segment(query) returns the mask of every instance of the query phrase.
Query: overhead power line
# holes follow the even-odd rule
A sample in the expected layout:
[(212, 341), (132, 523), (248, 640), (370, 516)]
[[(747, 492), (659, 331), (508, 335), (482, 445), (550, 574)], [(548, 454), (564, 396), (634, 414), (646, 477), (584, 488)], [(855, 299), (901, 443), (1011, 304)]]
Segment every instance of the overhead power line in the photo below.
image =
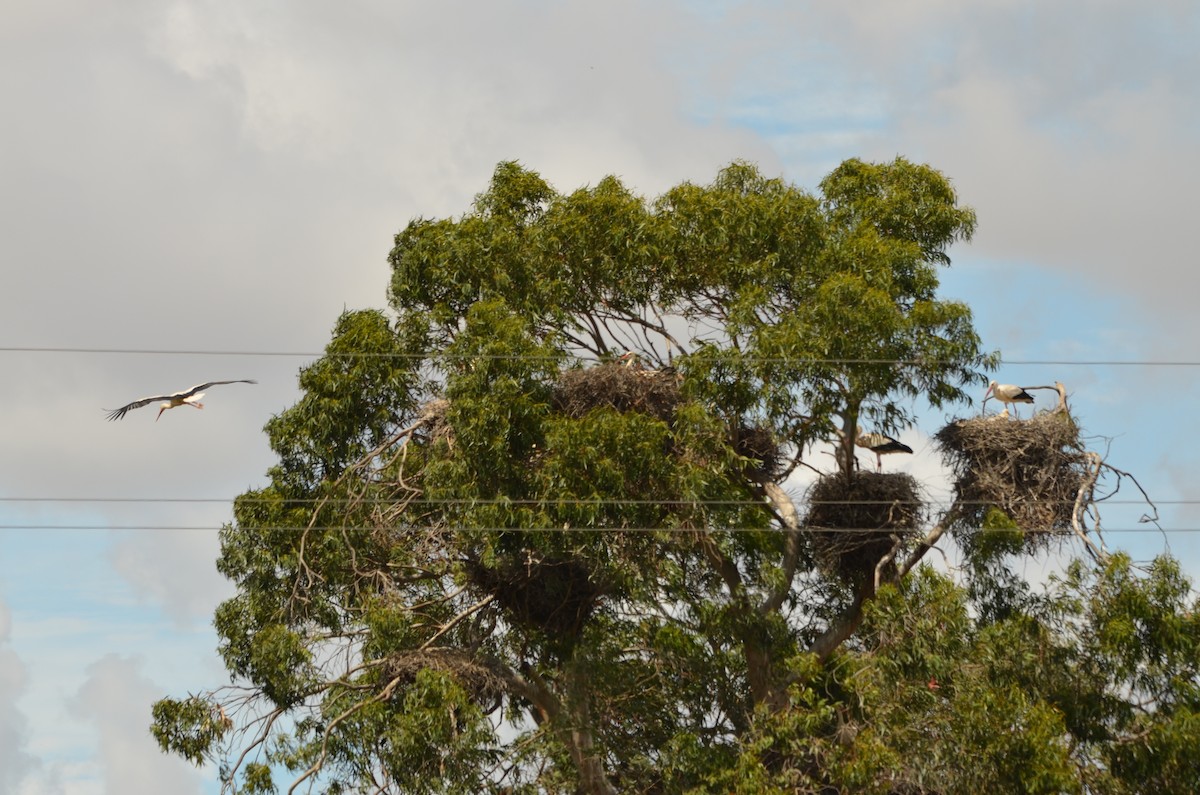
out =
[[(199, 497), (85, 497), (75, 496), (41, 497), (2, 496), (0, 503), (66, 503), (177, 504), (181, 503), (210, 504), (232, 504), (236, 499), (244, 504), (266, 504), (287, 503), (293, 505), (323, 505), (332, 506), (398, 504), (404, 500), (388, 498), (326, 498), (320, 497), (298, 498)], [(697, 506), (743, 507), (767, 505), (765, 500), (656, 499), (582, 498), (540, 498), (520, 499), (498, 498), (477, 499), (473, 498), (414, 498), (412, 502), (420, 505), (465, 506), (507, 505), (517, 507), (544, 506)], [(892, 505), (896, 500), (804, 500), (803, 505)], [(1099, 502), (1104, 505), (1147, 505), (1146, 499), (1106, 499)], [(1180, 500), (1154, 500), (1155, 505), (1200, 505), (1200, 500), (1184, 499)], [(924, 505), (950, 505), (956, 501), (951, 498), (917, 500)], [(1074, 499), (1039, 500), (1038, 504), (1074, 504)], [(957, 501), (961, 505), (991, 505), (989, 501)]]
[[(107, 355), (143, 355), (307, 358), (322, 357), (345, 358), (383, 358), (422, 359), (431, 358), (426, 354), (404, 354), (373, 352), (356, 352), (334, 353), (322, 351), (221, 350), (57, 347), (0, 346), (0, 353), (70, 354)], [(999, 364), (1009, 366), (1095, 366), (1200, 367), (1200, 360), (1032, 359), (1004, 359)], [(941, 364), (939, 360), (921, 359), (791, 357), (741, 357), (742, 362), (849, 364)], [(451, 358), (497, 360), (548, 360), (561, 358), (555, 355), (509, 354), (441, 354), (437, 358)], [(692, 355), (692, 361), (702, 360)]]
[[(783, 528), (727, 527), (677, 528), (669, 527), (502, 527), (434, 526), (430, 525), (387, 528), (396, 532), (511, 533), (601, 533), (608, 534), (631, 533), (785, 533)], [(0, 531), (147, 531), (164, 532), (187, 531), (215, 531), (223, 528), (210, 524), (191, 525), (75, 524), (55, 524), (39, 525), (17, 524), (0, 524)], [(385, 528), (356, 526), (328, 525), (310, 526), (267, 525), (251, 529), (296, 532), (340, 532), (348, 530), (379, 530)], [(1167, 533), (1176, 534), (1200, 532), (1200, 527), (1169, 528), (1147, 525), (1138, 527), (1100, 527), (1101, 534), (1124, 533)], [(802, 532), (817, 534), (876, 534), (885, 536), (899, 532), (895, 529), (865, 528), (802, 528)], [(1068, 537), (1075, 536), (1071, 530), (1038, 528), (1022, 530), (1028, 534), (1041, 534)], [(1012, 529), (972, 527), (969, 531), (981, 533), (1012, 533)], [(914, 533), (919, 530), (905, 530)], [(1095, 532), (1094, 527), (1087, 532)]]

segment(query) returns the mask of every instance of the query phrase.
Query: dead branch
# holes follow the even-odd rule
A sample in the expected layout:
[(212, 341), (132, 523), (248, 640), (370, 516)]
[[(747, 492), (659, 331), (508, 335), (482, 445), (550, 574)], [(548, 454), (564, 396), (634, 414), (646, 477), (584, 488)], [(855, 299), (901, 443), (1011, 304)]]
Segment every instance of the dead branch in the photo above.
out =
[(890, 551), (882, 558), (876, 566), (874, 571), (873, 588), (877, 591), (881, 581), (882, 574), (886, 566), (892, 562), (901, 548), (903, 541), (902, 537), (894, 533), (890, 535), (894, 542)]
[(801, 553), (800, 520), (797, 509), (792, 499), (778, 484), (768, 481), (762, 485), (763, 491), (783, 525), (787, 537), (782, 565), (784, 575), (780, 584), (766, 600), (758, 607), (758, 613), (764, 616), (779, 609), (790, 592), (792, 583)]
[(460, 622), (471, 615), (489, 604), (495, 599), (495, 595), (488, 595), (476, 603), (461, 611), (451, 619), (440, 629), (423, 643), (419, 648), (420, 651), (424, 651), (430, 648), (435, 641), (444, 635)]
[(298, 778), (294, 781), (288, 791), (288, 795), (292, 795), (302, 783), (318, 773), (323, 767), (328, 755), (328, 746), (330, 737), (334, 729), (342, 722), (373, 703), (383, 702), (390, 698), (392, 693), (401, 682), (400, 677), (395, 677), (377, 694), (368, 699), (355, 704), (345, 710), (326, 725), (322, 735), (321, 751), (316, 761)]
[(810, 644), (808, 651), (816, 655), (819, 661), (824, 663), (834, 651), (856, 631), (863, 618), (863, 609), (866, 601), (874, 596), (873, 584), (868, 578), (857, 589), (853, 600), (838, 617), (831, 621), (825, 631)]
[(1090, 452), (1085, 454), (1088, 463), (1088, 467), (1084, 477), (1081, 481), (1072, 512), (1072, 529), (1084, 544), (1089, 553), (1096, 562), (1101, 563), (1105, 560), (1106, 556), (1102, 549), (1096, 547), (1087, 536), (1086, 529), (1081, 518), (1092, 501), (1090, 498), (1100, 474), (1103, 465), (1103, 461), (1099, 454)]
[(962, 512), (957, 503), (946, 512), (941, 521), (930, 530), (921, 540), (905, 562), (899, 569), (897, 578), (901, 579), (909, 573), (930, 549), (934, 549), (937, 542), (953, 524), (957, 522)]

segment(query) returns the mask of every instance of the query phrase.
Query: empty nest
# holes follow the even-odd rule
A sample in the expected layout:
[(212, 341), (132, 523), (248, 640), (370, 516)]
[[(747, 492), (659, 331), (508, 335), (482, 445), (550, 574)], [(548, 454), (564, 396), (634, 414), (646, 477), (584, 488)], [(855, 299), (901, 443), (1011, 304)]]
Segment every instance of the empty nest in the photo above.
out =
[(424, 423), (428, 437), (431, 442), (442, 440), (449, 442), (453, 441), (453, 433), (449, 423), (448, 415), (450, 406), (449, 401), (443, 398), (435, 398), (423, 405), (418, 419)]
[(399, 678), (402, 688), (412, 684), (420, 671), (430, 669), (447, 673), (469, 693), (474, 702), (487, 715), (499, 708), (505, 688), (505, 681), (488, 666), (464, 652), (445, 649), (433, 650), (417, 650), (394, 653), (380, 661), (380, 672), (385, 683)]
[(952, 421), (934, 436), (955, 475), (955, 492), (963, 513), (960, 525), (972, 529), (981, 527), (990, 509), (999, 509), (1027, 534), (1027, 543), (1036, 544), (1050, 533), (1070, 531), (1075, 503), (1084, 480), (1086, 460), (1077, 427), (1066, 411), (1045, 412), (1029, 420), (1012, 420), (996, 417)]
[(673, 370), (655, 370), (632, 367), (616, 362), (608, 362), (590, 368), (566, 370), (559, 378), (554, 389), (554, 404), (556, 408), (571, 417), (580, 418), (596, 408), (610, 407), (621, 412), (638, 412), (647, 414), (668, 422), (673, 418), (676, 409), (681, 402), (678, 377)]
[(819, 565), (853, 584), (865, 577), (872, 577), (878, 563), (914, 533), (922, 518), (923, 506), (919, 499), (918, 484), (909, 474), (855, 472), (850, 480), (841, 472), (823, 477), (809, 491), (810, 510), (805, 523), (810, 530), (814, 552)]
[[(680, 390), (680, 378), (672, 368), (657, 370), (611, 362), (589, 368), (568, 370), (562, 373), (554, 388), (554, 407), (572, 418), (579, 418), (598, 408), (611, 408), (621, 412), (636, 412), (650, 415), (670, 424), (678, 407), (683, 401)], [(743, 424), (729, 430), (729, 444), (738, 455), (750, 460), (744, 474), (756, 481), (772, 480), (781, 470), (783, 463), (781, 448), (770, 429)]]
[(781, 449), (774, 434), (770, 429), (756, 426), (741, 425), (731, 431), (731, 445), (738, 455), (749, 460), (743, 472), (747, 477), (757, 482), (774, 481), (784, 469), (784, 461)]
[(574, 557), (550, 557), (528, 552), (521, 561), (510, 557), (491, 567), (472, 560), (466, 567), (468, 576), (474, 584), (495, 597), (495, 601), (514, 622), (540, 631), (550, 638), (570, 642), (578, 638), (605, 591), (584, 561)]

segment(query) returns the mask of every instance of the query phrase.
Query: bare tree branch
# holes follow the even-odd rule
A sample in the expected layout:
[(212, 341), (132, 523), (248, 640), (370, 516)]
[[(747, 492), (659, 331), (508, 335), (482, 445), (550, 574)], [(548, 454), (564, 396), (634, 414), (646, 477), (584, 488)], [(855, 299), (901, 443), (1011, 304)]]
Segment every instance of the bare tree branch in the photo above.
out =
[(801, 552), (800, 521), (797, 509), (791, 498), (778, 484), (769, 481), (762, 484), (763, 491), (783, 524), (786, 537), (784, 556), (782, 561), (783, 577), (780, 583), (758, 608), (758, 613), (764, 616), (779, 609), (790, 592)]

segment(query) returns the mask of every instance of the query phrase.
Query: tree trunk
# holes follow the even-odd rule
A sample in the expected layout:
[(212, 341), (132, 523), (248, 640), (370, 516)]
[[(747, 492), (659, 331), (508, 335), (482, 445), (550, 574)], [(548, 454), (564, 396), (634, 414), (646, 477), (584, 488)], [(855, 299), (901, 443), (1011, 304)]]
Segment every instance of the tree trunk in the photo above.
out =
[(567, 740), (572, 760), (579, 773), (581, 792), (590, 795), (617, 795), (617, 791), (609, 780), (601, 757), (596, 753), (590, 707), (590, 691), (586, 676), (580, 671), (577, 662), (568, 663), (563, 680), (566, 692), (563, 706), (568, 726), (564, 728), (563, 735)]
[(563, 688), (562, 697), (554, 693), (544, 680), (532, 672), (521, 675), (501, 664), (494, 665), (493, 670), (506, 681), (512, 695), (528, 700), (533, 706), (535, 723), (556, 733), (566, 747), (579, 776), (580, 792), (586, 795), (617, 795), (617, 791), (609, 780), (601, 757), (596, 754), (591, 716), (587, 678), (576, 661), (566, 663), (561, 681)]

